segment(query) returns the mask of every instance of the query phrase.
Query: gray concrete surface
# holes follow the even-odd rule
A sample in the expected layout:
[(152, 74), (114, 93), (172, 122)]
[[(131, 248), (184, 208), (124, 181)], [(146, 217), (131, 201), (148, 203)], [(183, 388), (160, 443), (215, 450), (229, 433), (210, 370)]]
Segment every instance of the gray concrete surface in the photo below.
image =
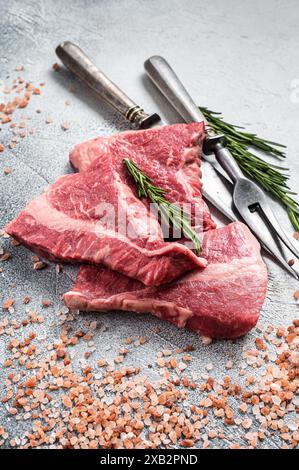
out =
[[(173, 65), (198, 103), (223, 112), (228, 120), (241, 124), (267, 138), (282, 142), (288, 146), (287, 159), (291, 172), (291, 186), (299, 190), (299, 101), (298, 28), (299, 6), (296, 0), (273, 0), (242, 2), (235, 0), (187, 0), (122, 0), (70, 0), (66, 2), (55, 0), (34, 1), (0, 0), (0, 79), (6, 82), (19, 75), (14, 69), (21, 64), (25, 66), (24, 77), (37, 83), (46, 82), (42, 95), (34, 98), (25, 114), (31, 116), (35, 134), (25, 139), (13, 150), (6, 150), (0, 155), (1, 212), (0, 227), (13, 218), (27, 203), (60, 175), (70, 171), (67, 154), (74, 144), (95, 136), (126, 129), (125, 122), (106, 106), (99, 102), (65, 70), (54, 72), (51, 67), (56, 60), (54, 49), (61, 40), (70, 40), (78, 43), (111, 78), (147, 109), (159, 111), (164, 118), (174, 122), (177, 118), (145, 77), (143, 71), (143, 61), (152, 54), (162, 54)], [(235, 361), (235, 374), (241, 362), (241, 350), (254, 342), (256, 330), (237, 342), (216, 342), (207, 348), (194, 333), (179, 330), (148, 315), (141, 316), (116, 312), (102, 315), (88, 315), (88, 319), (97, 318), (100, 325), (95, 334), (95, 345), (99, 356), (113, 357), (124, 337), (142, 335), (151, 340), (130, 356), (131, 363), (143, 365), (154, 364), (157, 351), (167, 347), (177, 348), (191, 342), (197, 346), (190, 369), (200, 375), (208, 361), (213, 363), (215, 376), (221, 375), (229, 355)], [(76, 270), (67, 266), (61, 274), (56, 274), (54, 265), (40, 272), (32, 270), (31, 253), (22, 247), (11, 248), (7, 240), (0, 238), (1, 247), (11, 251), (12, 255), (0, 277), (0, 304), (9, 297), (16, 299), (14, 316), (21, 319), (26, 313), (21, 299), (26, 295), (33, 297), (30, 305), (40, 311), (41, 298), (48, 297), (54, 304), (44, 312), (47, 321), (36, 330), (50, 339), (58, 336), (60, 322), (55, 313), (62, 307), (60, 295), (71, 286)], [(292, 297), (299, 284), (267, 257), (266, 261), (269, 269), (269, 291), (259, 323), (260, 329), (269, 324), (288, 326), (298, 314), (298, 306)], [(29, 423), (19, 424), (7, 416), (5, 407), (0, 405), (0, 419), (13, 435), (20, 435)], [(276, 204), (276, 209), (285, 228), (293, 232), (284, 211)], [(0, 364), (6, 359), (5, 340), (0, 338)], [(4, 126), (0, 132), (0, 142), (9, 143), (9, 132)], [(264, 445), (275, 447), (280, 446), (274, 433)], [(73, 320), (75, 330), (85, 320), (82, 315)], [(70, 129), (65, 132), (60, 128), (61, 122), (70, 122)], [(214, 443), (214, 447), (228, 445), (225, 439)], [(44, 121), (50, 115), (54, 121), (51, 125), (45, 125)], [(3, 169), (12, 167), (12, 174), (4, 176)], [(6, 373), (0, 365), (0, 383)], [(76, 85), (76, 94), (69, 91), (70, 85)], [(37, 106), (44, 110), (41, 114), (34, 113)], [(154, 377), (157, 372), (155, 368), (147, 370)], [(158, 325), (160, 333), (153, 332)], [(231, 428), (229, 433), (240, 432)]]

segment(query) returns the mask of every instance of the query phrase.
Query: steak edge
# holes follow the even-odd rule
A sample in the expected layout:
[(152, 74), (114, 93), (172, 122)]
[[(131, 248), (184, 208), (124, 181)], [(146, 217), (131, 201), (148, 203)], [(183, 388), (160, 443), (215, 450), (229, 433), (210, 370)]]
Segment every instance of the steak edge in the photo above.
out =
[[(105, 151), (92, 160), (81, 173), (62, 176), (43, 194), (31, 202), (6, 228), (7, 233), (35, 252), (51, 259), (73, 262), (82, 262), (105, 265), (114, 270), (136, 279), (147, 285), (158, 285), (170, 282), (186, 272), (198, 267), (206, 267), (206, 260), (197, 256), (188, 248), (181, 243), (164, 241), (161, 228), (156, 218), (148, 209), (148, 203), (137, 198), (135, 184), (127, 173), (122, 162), (123, 158), (131, 158), (153, 179), (155, 183), (162, 186), (171, 202), (190, 202), (192, 206), (199, 206), (203, 222), (209, 228), (215, 226), (201, 197), (200, 166), (200, 149), (204, 134), (204, 127), (202, 123), (180, 124), (143, 131), (123, 133), (112, 137)], [(126, 226), (130, 226), (131, 232), (130, 236), (122, 233), (117, 221), (113, 230), (107, 225), (104, 208), (106, 204), (112, 205), (116, 214), (119, 207), (126, 208)], [(91, 146), (87, 142), (75, 150), (81, 155)]]
[(235, 222), (224, 227), (206, 232), (203, 239), (203, 255), (208, 261), (207, 269), (195, 271), (166, 286), (146, 288), (140, 283), (103, 267), (81, 267), (74, 288), (64, 295), (64, 301), (69, 308), (90, 311), (124, 310), (138, 312), (149, 312), (162, 319), (169, 321), (179, 327), (186, 327), (200, 334), (214, 338), (235, 338), (243, 335), (255, 326), (266, 295), (267, 287), (267, 270), (260, 254), (260, 245), (245, 225), (239, 222)]

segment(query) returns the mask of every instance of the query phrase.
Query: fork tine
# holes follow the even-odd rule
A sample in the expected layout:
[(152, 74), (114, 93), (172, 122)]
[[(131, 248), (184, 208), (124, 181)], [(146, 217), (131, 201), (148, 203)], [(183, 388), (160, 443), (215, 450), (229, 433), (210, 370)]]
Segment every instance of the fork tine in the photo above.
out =
[(276, 233), (280, 239), (289, 249), (293, 254), (299, 258), (299, 251), (293, 242), (290, 238), (285, 232), (279, 223), (271, 208), (269, 204), (263, 202), (260, 206), (262, 212), (268, 222)]
[(258, 212), (251, 213), (248, 208), (248, 210), (243, 210), (239, 211), (241, 215), (246, 223), (262, 244), (279, 262), (292, 276), (299, 280), (299, 274), (291, 267), (289, 265), (279, 251), (273, 239), (263, 228), (263, 220), (259, 216), (259, 221), (255, 220), (258, 216)]

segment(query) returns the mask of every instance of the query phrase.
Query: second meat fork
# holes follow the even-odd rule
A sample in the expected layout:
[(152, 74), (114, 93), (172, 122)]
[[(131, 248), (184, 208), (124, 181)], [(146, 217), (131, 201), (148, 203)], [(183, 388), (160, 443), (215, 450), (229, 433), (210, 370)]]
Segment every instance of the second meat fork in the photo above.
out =
[[(263, 224), (265, 221), (270, 229), (272, 234), (277, 236), (295, 256), (299, 258), (299, 251), (291, 239), (285, 232), (280, 225), (269, 204), (264, 193), (257, 184), (246, 178), (226, 146), (223, 136), (213, 136), (207, 125), (208, 131), (208, 135), (203, 148), (204, 152), (209, 154), (214, 152), (216, 159), (229, 176), (233, 183), (233, 201), (235, 206), (245, 222), (261, 242), (276, 259), (298, 280), (299, 276), (289, 265), (281, 254), (273, 237), (269, 236), (268, 232)], [(152, 80), (172, 105), (187, 122), (206, 120), (174, 72), (165, 59), (159, 56), (154, 56), (145, 61), (145, 69)]]

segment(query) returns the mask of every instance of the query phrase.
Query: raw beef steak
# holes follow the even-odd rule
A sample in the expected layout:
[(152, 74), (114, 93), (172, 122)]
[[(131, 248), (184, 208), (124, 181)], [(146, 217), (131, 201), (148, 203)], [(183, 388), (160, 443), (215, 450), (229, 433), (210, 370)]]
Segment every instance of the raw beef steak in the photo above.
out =
[(180, 327), (186, 327), (206, 336), (220, 338), (233, 338), (243, 335), (251, 329), (256, 323), (265, 298), (267, 287), (267, 269), (260, 255), (260, 245), (244, 224), (237, 222), (224, 227), (206, 232), (203, 241), (203, 255), (209, 262), (207, 269), (199, 269), (166, 286), (146, 288), (140, 283), (104, 267), (81, 267), (73, 290), (65, 294), (64, 299), (69, 308), (91, 311), (123, 310), (138, 312), (149, 312)]
[(131, 133), (130, 143), (114, 139), (108, 150), (90, 164), (86, 170), (76, 174), (62, 176), (43, 194), (28, 205), (5, 229), (9, 234), (34, 251), (47, 257), (67, 261), (78, 261), (103, 264), (126, 275), (139, 280), (146, 285), (155, 286), (172, 281), (184, 273), (198, 267), (206, 267), (206, 262), (181, 243), (164, 241), (161, 228), (156, 218), (148, 209), (147, 205), (137, 198), (135, 185), (125, 169), (122, 158), (131, 158), (158, 184), (169, 191), (169, 199), (178, 202), (187, 191), (190, 196), (189, 200), (203, 208), (200, 189), (199, 148), (203, 135), (203, 126), (200, 122), (188, 125), (182, 124), (147, 131)]
[(187, 124), (179, 124), (146, 130), (134, 131), (129, 131), (107, 137), (100, 137), (77, 145), (70, 154), (70, 161), (74, 168), (80, 171), (86, 170), (92, 162), (110, 152), (117, 153), (121, 160), (126, 155), (137, 163), (136, 158), (145, 173), (154, 180), (156, 185), (160, 186), (167, 191), (167, 198), (173, 203), (190, 203), (190, 211), (194, 218), (196, 209), (197, 222), (192, 224), (204, 230), (216, 228), (206, 204), (202, 199), (202, 189), (200, 163), (201, 146), (204, 136), (204, 123)]

